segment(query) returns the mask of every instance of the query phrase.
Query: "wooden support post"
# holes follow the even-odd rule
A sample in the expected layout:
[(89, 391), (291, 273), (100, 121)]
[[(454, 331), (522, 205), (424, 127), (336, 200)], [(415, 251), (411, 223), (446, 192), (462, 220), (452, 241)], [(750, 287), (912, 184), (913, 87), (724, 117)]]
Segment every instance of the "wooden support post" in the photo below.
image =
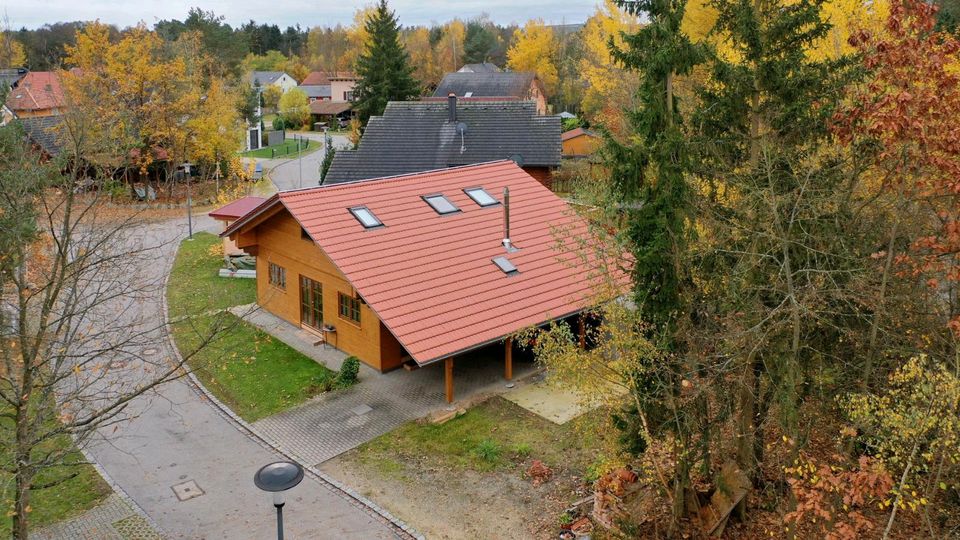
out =
[(581, 350), (585, 349), (586, 343), (585, 317), (581, 314), (578, 319), (579, 319), (579, 347)]
[(444, 360), (445, 380), (445, 387), (446, 401), (451, 404), (454, 400), (453, 373), (453, 358), (447, 358)]
[(505, 379), (509, 381), (512, 380), (513, 369), (512, 366), (512, 337), (507, 337), (505, 344)]

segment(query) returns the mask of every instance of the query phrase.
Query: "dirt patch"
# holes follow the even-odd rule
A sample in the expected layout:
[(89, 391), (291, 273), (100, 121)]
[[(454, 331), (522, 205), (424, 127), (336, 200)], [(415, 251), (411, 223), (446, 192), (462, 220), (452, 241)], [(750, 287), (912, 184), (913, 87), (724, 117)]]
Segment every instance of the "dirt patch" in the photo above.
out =
[[(583, 479), (593, 459), (589, 444), (596, 440), (579, 436), (579, 428), (588, 418), (558, 426), (500, 398), (493, 398), (469, 410), (466, 415), (439, 426), (411, 423), (323, 464), (321, 470), (355, 489), (416, 528), (428, 538), (451, 539), (500, 538), (557, 538), (559, 516), (570, 503), (589, 493)], [(540, 460), (554, 472), (549, 480), (537, 485), (525, 473), (535, 460)]]

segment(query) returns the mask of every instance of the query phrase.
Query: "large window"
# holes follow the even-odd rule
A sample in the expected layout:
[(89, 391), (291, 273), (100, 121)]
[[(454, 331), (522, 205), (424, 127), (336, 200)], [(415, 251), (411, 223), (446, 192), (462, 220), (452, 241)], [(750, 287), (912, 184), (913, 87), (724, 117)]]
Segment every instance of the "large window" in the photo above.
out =
[(304, 276), (300, 276), (301, 323), (316, 329), (321, 329), (323, 324), (322, 284)]
[(285, 290), (286, 286), (286, 279), (285, 268), (271, 262), (269, 265), (269, 283), (273, 286)]
[(360, 303), (359, 299), (339, 293), (338, 292), (339, 304), (339, 316), (343, 318), (360, 324)]

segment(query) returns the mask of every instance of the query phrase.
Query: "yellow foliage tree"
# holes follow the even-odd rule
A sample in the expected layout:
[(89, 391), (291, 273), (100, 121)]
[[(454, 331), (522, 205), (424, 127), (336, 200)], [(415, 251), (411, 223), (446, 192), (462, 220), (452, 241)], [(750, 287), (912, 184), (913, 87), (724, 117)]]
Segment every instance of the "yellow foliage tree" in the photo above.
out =
[(282, 95), (279, 101), (278, 112), (284, 120), (287, 125), (294, 126), (301, 126), (309, 122), (310, 118), (310, 111), (308, 98), (306, 94), (298, 88), (293, 88)]
[(0, 31), (0, 66), (9, 67), (21, 67), (26, 65), (27, 60), (25, 50), (22, 44), (17, 40), (8, 32), (4, 31)]
[(605, 0), (602, 6), (598, 6), (594, 14), (589, 18), (581, 31), (583, 47), (583, 56), (579, 63), (580, 75), (587, 84), (582, 103), (583, 110), (592, 121), (603, 124), (615, 132), (619, 132), (622, 127), (622, 112), (633, 108), (632, 100), (638, 84), (638, 75), (634, 72), (624, 70), (613, 61), (609, 44), (612, 38), (615, 45), (622, 46), (623, 42), (621, 34), (635, 31), (639, 25), (639, 19), (619, 9), (612, 0)]
[(437, 66), (440, 73), (457, 70), (463, 65), (464, 46), (464, 42), (466, 31), (466, 25), (457, 18), (445, 24), (442, 29), (442, 36), (440, 40), (436, 45)]
[(514, 44), (507, 52), (507, 64), (510, 69), (516, 71), (531, 71), (536, 72), (548, 94), (552, 94), (556, 89), (558, 78), (558, 73), (555, 61), (556, 45), (556, 40), (551, 28), (545, 25), (542, 19), (528, 20), (523, 28), (515, 31)]
[(279, 87), (274, 85), (269, 85), (262, 90), (263, 106), (270, 109), (277, 109), (281, 98), (283, 94), (283, 90)]
[(425, 87), (432, 88), (438, 84), (443, 74), (443, 70), (439, 68), (436, 54), (430, 42), (430, 33), (427, 28), (419, 26), (407, 32), (403, 36), (404, 45), (410, 56), (411, 64), (414, 68), (414, 77), (422, 83)]
[(188, 121), (187, 128), (193, 139), (190, 148), (190, 160), (204, 164), (213, 164), (236, 153), (243, 145), (244, 129), (236, 105), (239, 98), (236, 93), (219, 80), (214, 80), (208, 89), (196, 115)]

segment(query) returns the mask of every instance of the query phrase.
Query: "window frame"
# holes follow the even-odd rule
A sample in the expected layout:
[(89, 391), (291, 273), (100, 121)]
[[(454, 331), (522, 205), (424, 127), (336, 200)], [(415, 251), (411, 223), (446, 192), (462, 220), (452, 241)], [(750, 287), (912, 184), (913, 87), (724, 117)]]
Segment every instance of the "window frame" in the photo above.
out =
[[(463, 192), (480, 207), (484, 208), (501, 205), (503, 203), (488, 192), (481, 186), (475, 186), (473, 187), (463, 188)], [(490, 198), (494, 202), (485, 204), (482, 203), (474, 197), (471, 193), (472, 192), (480, 191)]]
[[(376, 216), (371, 209), (364, 205), (359, 205), (346, 208), (350, 214), (363, 226), (365, 230), (377, 229), (385, 226), (378, 216)], [(369, 225), (363, 221), (363, 219), (356, 212), (361, 210), (365, 211), (378, 223), (373, 225)]]
[(272, 261), (268, 261), (268, 282), (270, 286), (286, 292), (286, 268)]
[[(438, 215), (443, 216), (451, 215), (461, 213), (462, 209), (460, 208), (452, 201), (442, 193), (432, 193), (432, 194), (421, 195), (422, 200), (435, 211)], [(446, 212), (440, 211), (429, 199), (441, 198), (449, 204), (454, 209)]]
[[(359, 326), (361, 323), (361, 304), (360, 299), (352, 295), (348, 295), (338, 290), (338, 311), (337, 309), (338, 318), (350, 322)], [(352, 313), (355, 313), (356, 318), (352, 317)]]

